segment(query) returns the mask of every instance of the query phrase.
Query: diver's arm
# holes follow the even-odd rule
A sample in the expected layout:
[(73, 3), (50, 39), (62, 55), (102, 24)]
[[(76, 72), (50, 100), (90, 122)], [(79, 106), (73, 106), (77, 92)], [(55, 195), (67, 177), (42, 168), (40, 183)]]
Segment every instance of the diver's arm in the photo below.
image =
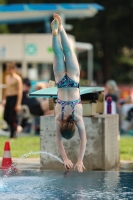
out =
[(77, 168), (79, 172), (83, 172), (83, 169), (85, 169), (83, 162), (83, 160), (85, 152), (87, 140), (86, 138), (86, 134), (84, 122), (82, 117), (80, 117), (76, 124), (78, 128), (80, 139), (80, 147), (79, 151), (78, 158), (77, 162), (74, 168), (78, 167)]
[(61, 140), (61, 137), (60, 139), (57, 133), (56, 134), (56, 141), (60, 152), (63, 159), (63, 161), (67, 159), (68, 159), (67, 156), (66, 152), (65, 151), (64, 146)]
[(83, 161), (83, 159), (85, 151), (87, 139), (86, 138), (86, 134), (84, 122), (82, 117), (80, 120), (80, 121), (77, 122), (78, 132), (79, 130), (80, 141), (81, 139), (80, 144), (80, 148), (78, 156), (78, 160), (81, 161)]
[(73, 162), (72, 164), (71, 160), (69, 160), (65, 151), (63, 143), (61, 139), (62, 138), (60, 134), (60, 121), (56, 120), (55, 120), (56, 134), (56, 141), (60, 152), (64, 162), (65, 167), (68, 168), (72, 168), (73, 166)]

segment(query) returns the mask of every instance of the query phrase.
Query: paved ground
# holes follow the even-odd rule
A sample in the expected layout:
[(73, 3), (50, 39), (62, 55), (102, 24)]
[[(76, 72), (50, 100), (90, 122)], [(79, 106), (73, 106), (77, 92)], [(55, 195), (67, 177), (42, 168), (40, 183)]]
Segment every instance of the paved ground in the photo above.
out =
[[(36, 170), (38, 169), (39, 171), (40, 167), (40, 158), (26, 158), (22, 160), (17, 166), (18, 169), (25, 170)], [(123, 161), (123, 159), (120, 163), (120, 165), (115, 167), (109, 171), (133, 171), (133, 160), (132, 162), (130, 161)], [(19, 162), (18, 161), (18, 158), (12, 158), (12, 162), (15, 163)], [(1, 165), (2, 159), (0, 156), (0, 167)]]
[[(20, 163), (16, 165), (16, 168), (21, 169), (26, 169), (24, 170), (28, 169), (26, 170), (31, 169), (40, 169), (40, 158), (26, 158), (24, 159), (20, 162)], [(18, 158), (12, 158), (13, 165), (14, 164), (18, 162)], [(1, 165), (2, 159), (0, 156), (0, 167)]]
[(133, 161), (127, 161), (121, 160), (120, 164), (121, 162), (120, 166), (120, 170), (126, 170), (133, 171)]

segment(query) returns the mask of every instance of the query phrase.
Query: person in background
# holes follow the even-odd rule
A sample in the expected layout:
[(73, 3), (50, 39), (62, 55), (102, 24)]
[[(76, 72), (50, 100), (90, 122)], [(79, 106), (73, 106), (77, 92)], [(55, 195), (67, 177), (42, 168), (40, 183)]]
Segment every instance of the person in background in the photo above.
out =
[(118, 100), (120, 93), (119, 95), (119, 91), (116, 83), (114, 80), (108, 80), (106, 83), (105, 88), (106, 86), (106, 91), (105, 98), (106, 102), (105, 103), (105, 113), (107, 113), (107, 103), (106, 105), (108, 97), (111, 97), (112, 99), (112, 104), (111, 102), (112, 108), (112, 114), (114, 114), (118, 113)]
[(37, 98), (30, 98), (29, 96), (31, 85), (30, 80), (28, 78), (24, 78), (23, 81), (23, 94), (22, 101), (22, 105), (27, 105), (29, 109), (31, 114), (36, 116), (40, 116), (44, 115), (44, 113), (43, 109), (42, 109), (39, 101), (37, 100), (35, 99)]
[(111, 97), (112, 98), (112, 102), (113, 100), (116, 104), (118, 101), (118, 88), (116, 82), (113, 80), (109, 80), (109, 82), (108, 80), (106, 84), (107, 92), (105, 96), (105, 100), (108, 98), (106, 97)]
[(17, 74), (17, 70), (16, 65), (14, 62), (8, 62), (6, 65), (7, 74), (5, 78), (5, 81), (6, 87), (4, 91), (4, 95), (3, 102), (2, 101), (4, 108), (4, 119), (7, 123), (9, 127), (10, 131), (10, 138), (14, 138), (16, 137), (17, 123), (17, 112), (18, 114), (21, 110), (22, 92), (22, 81), (21, 77)]
[[(37, 116), (39, 116), (53, 114), (54, 112), (53, 110), (49, 110), (49, 100), (47, 99), (41, 99), (41, 101), (36, 98), (33, 98), (29, 97), (30, 90), (31, 86), (30, 80), (28, 78), (24, 78), (23, 81), (23, 90), (22, 105), (27, 105), (29, 108), (31, 114)], [(41, 87), (40, 89), (42, 89)]]
[(44, 82), (37, 82), (35, 89), (36, 91), (41, 89), (48, 88), (49, 87), (48, 83)]
[[(23, 90), (22, 105), (27, 105), (31, 114), (35, 117), (35, 131), (38, 135), (40, 127), (40, 118), (39, 118), (40, 116), (54, 114), (54, 110), (50, 110), (49, 107), (49, 100), (47, 99), (41, 99), (41, 101), (36, 98), (33, 98), (29, 97), (30, 90), (31, 88), (31, 84), (29, 79), (28, 78), (24, 78), (23, 81)], [(30, 132), (31, 123), (30, 125), (28, 122), (28, 118), (23, 118), (22, 123), (23, 124), (21, 124), (25, 132)], [(43, 88), (38, 88), (41, 89)]]

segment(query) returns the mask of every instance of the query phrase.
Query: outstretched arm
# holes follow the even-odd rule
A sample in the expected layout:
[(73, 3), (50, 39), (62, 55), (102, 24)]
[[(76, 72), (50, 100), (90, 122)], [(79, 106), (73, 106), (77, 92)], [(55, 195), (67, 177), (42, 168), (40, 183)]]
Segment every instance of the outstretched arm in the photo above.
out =
[(82, 117), (81, 116), (77, 122), (77, 125), (79, 133), (80, 139), (81, 140), (80, 143), (80, 148), (78, 156), (78, 159), (76, 164), (74, 168), (78, 167), (77, 168), (79, 172), (83, 172), (83, 168), (84, 170), (85, 168), (83, 164), (83, 160), (85, 152), (86, 144), (87, 140), (86, 138), (86, 134), (84, 122)]
[(60, 132), (60, 121), (56, 120), (55, 120), (56, 134), (56, 141), (60, 152), (63, 159), (65, 168), (67, 168), (68, 169), (73, 167), (73, 162), (72, 164), (71, 160), (69, 160), (65, 151), (62, 140), (60, 139), (62, 138)]
[[(2, 105), (5, 106), (6, 102), (6, 90), (8, 89), (4, 88), (3, 91), (3, 96)], [(7, 74), (5, 77), (5, 82), (7, 88)]]
[(21, 109), (22, 93), (23, 93), (22, 88), (22, 81), (21, 77), (18, 76), (17, 79), (18, 85), (18, 89), (17, 100), (15, 108), (16, 111), (20, 111)]

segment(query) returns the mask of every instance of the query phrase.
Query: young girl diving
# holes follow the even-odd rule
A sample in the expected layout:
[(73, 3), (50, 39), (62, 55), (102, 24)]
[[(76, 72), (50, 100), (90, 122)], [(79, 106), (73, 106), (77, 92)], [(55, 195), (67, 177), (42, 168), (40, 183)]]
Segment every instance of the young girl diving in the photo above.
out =
[[(83, 159), (87, 142), (86, 137), (85, 127), (82, 115), (82, 107), (79, 88), (80, 71), (78, 62), (75, 54), (72, 49), (67, 35), (63, 27), (62, 23), (61, 18), (58, 14), (54, 13), (53, 16), (54, 19), (51, 24), (53, 39), (52, 43), (54, 54), (53, 71), (54, 69), (55, 80), (57, 84), (58, 90), (58, 94), (57, 103), (55, 109), (55, 118), (56, 138), (57, 144), (60, 152), (63, 159), (65, 168), (72, 168), (76, 169), (80, 172), (84, 171), (85, 167), (83, 163)], [(72, 161), (68, 158), (63, 145), (62, 137), (69, 139), (73, 137), (76, 127), (77, 126), (80, 138), (80, 147), (77, 162), (74, 166)], [(59, 41), (58, 34), (60, 34), (61, 42)]]

